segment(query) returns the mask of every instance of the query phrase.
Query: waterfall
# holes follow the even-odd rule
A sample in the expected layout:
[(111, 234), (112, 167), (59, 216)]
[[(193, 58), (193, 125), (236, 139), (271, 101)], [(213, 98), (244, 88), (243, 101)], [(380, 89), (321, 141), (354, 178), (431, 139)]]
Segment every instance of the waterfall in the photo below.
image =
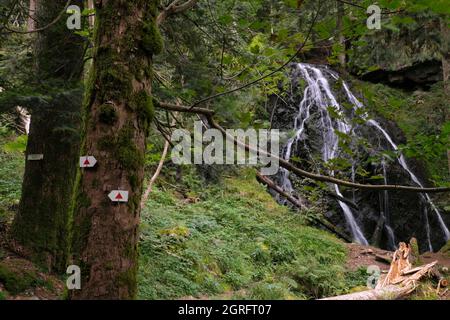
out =
[[(425, 203), (429, 203), (431, 207), (435, 213), (442, 231), (447, 242), (450, 238), (450, 232), (445, 224), (439, 211), (432, 201), (428, 194), (420, 194)], [(404, 155), (400, 153), (398, 160), (399, 163), (409, 175), (414, 183), (423, 188), (422, 184), (418, 178), (411, 170), (407, 164)], [(372, 119), (367, 122), (377, 128), (385, 137), (395, 151), (398, 151), (398, 147), (393, 141), (389, 134), (381, 127), (379, 123)], [(427, 210), (425, 205), (424, 214), (426, 224), (425, 226), (427, 231), (429, 248), (432, 251), (428, 218)]]
[[(355, 131), (351, 124), (352, 118), (345, 114), (345, 110), (332, 92), (328, 78), (341, 81), (346, 96), (353, 108), (353, 113), (357, 111), (361, 118), (365, 120), (367, 124), (379, 132), (387, 141), (394, 151), (398, 152), (398, 147), (384, 128), (376, 121), (368, 118), (368, 113), (364, 111), (364, 106), (351, 91), (346, 83), (339, 78), (338, 74), (325, 67), (300, 63), (294, 65), (294, 72), (293, 76), (305, 80), (303, 95), (298, 107), (297, 113), (294, 119), (294, 135), (288, 140), (283, 149), (283, 158), (288, 161), (291, 159), (293, 149), (298, 142), (307, 140), (306, 127), (312, 115), (316, 114), (320, 116), (320, 127), (323, 143), (321, 153), (322, 161), (327, 162), (340, 156), (339, 138), (336, 132), (340, 132), (351, 137), (357, 137)], [(351, 208), (346, 203), (339, 201), (338, 202), (354, 241), (365, 245), (369, 244), (357, 222)], [(421, 194), (422, 200), (425, 204), (423, 210), (428, 246), (432, 251), (427, 205), (429, 204), (436, 216), (446, 240), (450, 239), (450, 234), (439, 211), (432, 201), (428, 194)], [(389, 195), (386, 190), (383, 194), (382, 206), (380, 206), (380, 214), (385, 220), (385, 228), (389, 245), (394, 249), (396, 245), (394, 232), (391, 226), (389, 206)], [(287, 170), (280, 169), (280, 185), (287, 193), (292, 193), (294, 189)], [(423, 187), (420, 181), (408, 166), (403, 155), (399, 154), (397, 161), (416, 185)], [(383, 160), (382, 164), (384, 181), (387, 185), (386, 165)], [(334, 192), (342, 197), (342, 193), (338, 185), (333, 185)], [(355, 180), (355, 164), (352, 160), (352, 180)], [(330, 107), (340, 115), (336, 117), (331, 114)], [(329, 173), (332, 177), (336, 173), (331, 169)]]
[[(292, 146), (297, 142), (303, 139), (303, 134), (305, 129), (305, 125), (311, 114), (311, 109), (314, 105), (321, 114), (321, 124), (323, 135), (322, 159), (326, 162), (336, 158), (339, 150), (338, 146), (339, 140), (335, 132), (337, 130), (346, 134), (351, 134), (351, 126), (347, 124), (344, 120), (336, 119), (332, 119), (328, 109), (330, 105), (340, 112), (343, 112), (342, 108), (331, 91), (330, 86), (328, 81), (320, 69), (306, 64), (297, 64), (297, 67), (301, 74), (301, 76), (307, 83), (302, 100), (299, 106), (298, 113), (294, 120), (294, 127), (295, 133), (294, 137), (290, 138), (283, 150), (284, 151), (283, 158), (289, 161), (292, 151)], [(360, 244), (369, 245), (361, 229), (356, 221), (352, 211), (348, 205), (342, 201), (338, 201), (351, 232), (353, 239)], [(281, 172), (281, 185), (284, 190), (291, 193), (293, 191), (291, 183), (289, 179), (289, 172), (284, 169)], [(338, 185), (334, 185), (334, 189), (337, 195), (343, 197)], [(333, 170), (329, 174), (334, 175)]]
[[(387, 190), (384, 190), (383, 193), (382, 207), (380, 211), (383, 216), (385, 223), (385, 227), (387, 235), (389, 245), (391, 250), (396, 250), (397, 246), (394, 232), (391, 226), (390, 218), (389, 203), (389, 195)], [(385, 159), (383, 159), (382, 163), (383, 175), (383, 179), (385, 184), (388, 184), (386, 165)]]

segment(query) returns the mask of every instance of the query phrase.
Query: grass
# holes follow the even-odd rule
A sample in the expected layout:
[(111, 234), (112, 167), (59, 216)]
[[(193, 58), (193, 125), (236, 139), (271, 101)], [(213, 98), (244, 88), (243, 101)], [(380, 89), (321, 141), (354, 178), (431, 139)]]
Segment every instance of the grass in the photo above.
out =
[[(227, 172), (214, 173), (214, 168), (207, 169), (214, 182), (208, 182), (201, 178), (194, 167), (181, 169), (182, 179), (178, 178), (173, 168), (166, 168), (161, 177), (160, 187), (154, 190), (142, 216), (140, 249), (139, 288), (139, 299), (175, 299), (190, 296), (201, 298), (252, 299), (304, 299), (315, 298), (348, 292), (352, 287), (364, 285), (366, 275), (345, 271), (346, 251), (345, 246), (333, 236), (325, 232), (309, 227), (305, 218), (276, 203), (263, 186), (257, 184), (253, 170), (241, 170), (225, 176)], [(21, 148), (10, 148), (16, 144), (18, 136), (9, 131), (0, 135), (0, 219), (10, 220), (13, 215), (11, 208), (18, 206), (24, 162)], [(27, 287), (46, 286), (24, 272), (13, 272), (3, 265), (0, 271), (3, 285), (7, 282), (8, 291), (16, 293)], [(1, 292), (0, 299), (6, 299), (6, 293)]]
[(21, 194), (21, 188), (24, 169), (24, 156), (21, 148), (11, 148), (12, 145), (15, 145), (16, 141), (20, 141), (22, 137), (15, 134), (0, 123), (0, 222), (8, 220), (12, 217), (11, 208), (18, 205)]
[(195, 203), (187, 203), (176, 189), (155, 189), (142, 215), (140, 251), (139, 299), (173, 299), (190, 296), (215, 298), (268, 299), (307, 299), (342, 293), (350, 288), (344, 266), (346, 259), (346, 250), (343, 244), (328, 233), (306, 226), (303, 217), (277, 204), (261, 185), (256, 182), (253, 170), (247, 170), (234, 177), (226, 178), (221, 184), (195, 189), (190, 188), (191, 197), (201, 199)]

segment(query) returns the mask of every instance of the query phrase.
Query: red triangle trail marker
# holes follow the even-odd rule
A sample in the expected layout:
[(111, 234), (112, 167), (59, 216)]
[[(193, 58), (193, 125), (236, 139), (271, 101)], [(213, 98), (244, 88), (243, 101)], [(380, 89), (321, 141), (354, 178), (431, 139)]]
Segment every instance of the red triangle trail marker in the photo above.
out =
[(129, 193), (128, 191), (120, 190), (114, 190), (110, 192), (108, 196), (112, 202), (128, 202)]
[(96, 158), (92, 156), (82, 156), (84, 157), (80, 157), (80, 167), (83, 168), (91, 168), (95, 166), (97, 162)]

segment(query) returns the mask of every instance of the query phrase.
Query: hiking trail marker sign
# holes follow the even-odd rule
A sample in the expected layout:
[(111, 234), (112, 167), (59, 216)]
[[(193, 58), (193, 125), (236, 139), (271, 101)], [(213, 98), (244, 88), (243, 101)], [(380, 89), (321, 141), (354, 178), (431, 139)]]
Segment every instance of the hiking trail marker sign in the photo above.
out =
[(91, 168), (95, 166), (97, 162), (96, 158), (92, 156), (82, 156), (84, 157), (80, 157), (80, 167), (83, 168)]
[(108, 196), (112, 202), (128, 202), (129, 193), (128, 191), (120, 190), (114, 190), (110, 192)]

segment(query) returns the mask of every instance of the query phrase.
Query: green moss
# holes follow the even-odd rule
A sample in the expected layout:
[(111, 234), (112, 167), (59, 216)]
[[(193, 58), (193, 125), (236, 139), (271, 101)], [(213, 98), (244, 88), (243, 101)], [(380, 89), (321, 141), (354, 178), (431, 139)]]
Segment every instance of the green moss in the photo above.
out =
[(14, 295), (22, 292), (31, 287), (37, 286), (38, 282), (37, 275), (33, 272), (24, 268), (20, 265), (14, 267), (6, 264), (7, 263), (0, 263), (0, 283), (2, 283), (7, 291)]
[(90, 198), (87, 196), (85, 192), (80, 192), (78, 195), (77, 199), (77, 203), (79, 207), (86, 208), (88, 208), (91, 204)]
[[(276, 202), (262, 185), (258, 184), (253, 170), (240, 170), (237, 174), (207, 188), (198, 175), (190, 172), (191, 168), (184, 168), (180, 178), (164, 175), (167, 182), (175, 185), (173, 189), (169, 186), (163, 191), (155, 187), (152, 192), (147, 206), (142, 212), (139, 279), (139, 299), (174, 299), (186, 296), (207, 296), (212, 298), (216, 296), (230, 298), (227, 294), (232, 290), (246, 298), (261, 299), (269, 297), (288, 299), (315, 298), (340, 294), (348, 288), (344, 266), (347, 256), (345, 245), (326, 232), (305, 226), (305, 218), (300, 214), (294, 214)], [(186, 204), (186, 199), (176, 190), (185, 190), (194, 196), (198, 195), (201, 199), (194, 203)]]
[(411, 248), (411, 252), (412, 260), (414, 266), (417, 266), (422, 264), (422, 262), (420, 258), (420, 255), (418, 243), (416, 238), (411, 238), (410, 242), (409, 243)]
[(116, 100), (120, 99), (127, 98), (131, 95), (132, 89), (132, 77), (129, 71), (124, 67), (110, 67), (101, 71), (100, 72), (99, 79), (101, 90), (99, 93), (104, 101), (112, 100)]
[(111, 151), (115, 147), (115, 143), (113, 139), (112, 140), (110, 136), (105, 136), (98, 139), (97, 146), (101, 151)]
[(441, 253), (445, 255), (450, 258), (450, 240), (438, 251)]
[(140, 121), (148, 136), (148, 129), (151, 122), (154, 116), (154, 110), (153, 99), (146, 91), (142, 90), (133, 95), (132, 99), (131, 99), (129, 104), (130, 108), (131, 108), (137, 112)]
[(120, 287), (124, 286), (128, 288), (128, 293), (130, 298), (134, 298), (136, 296), (137, 292), (137, 276), (136, 278), (137, 272), (137, 267), (133, 267), (128, 270), (118, 275), (118, 283)]
[(160, 54), (163, 48), (163, 40), (160, 32), (153, 18), (149, 18), (150, 21), (145, 23), (143, 29), (143, 33), (141, 43), (143, 49), (149, 56)]
[(130, 184), (133, 190), (136, 190), (138, 186), (138, 179), (136, 175), (134, 174), (130, 174), (129, 179)]
[(115, 107), (111, 104), (104, 104), (99, 107), (99, 121), (110, 125), (114, 124), (117, 120), (118, 116)]
[(135, 146), (133, 133), (134, 131), (131, 126), (131, 124), (127, 124), (129, 125), (121, 129), (118, 135), (116, 142), (116, 155), (118, 159), (122, 166), (128, 170), (132, 171), (136, 171), (144, 165), (144, 153)]
[(158, 7), (160, 4), (160, 0), (152, 0), (154, 1), (150, 1), (149, 5), (149, 9), (148, 10), (151, 16), (156, 17), (158, 13)]
[(7, 293), (2, 291), (0, 291), (0, 301), (8, 299), (7, 298)]

